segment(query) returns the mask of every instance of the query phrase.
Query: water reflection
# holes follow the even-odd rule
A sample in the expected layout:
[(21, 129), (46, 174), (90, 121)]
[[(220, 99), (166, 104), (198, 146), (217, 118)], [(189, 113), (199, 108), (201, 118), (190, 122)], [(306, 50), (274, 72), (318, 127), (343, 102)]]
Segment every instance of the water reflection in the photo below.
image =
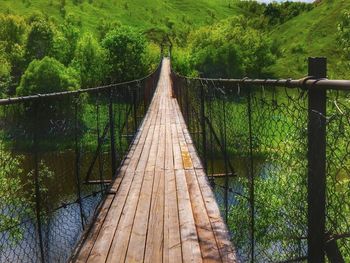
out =
[[(41, 193), (40, 207), (41, 211), (42, 237), (44, 248), (45, 262), (66, 262), (83, 233), (83, 225), (91, 220), (96, 208), (104, 196), (105, 185), (95, 184), (86, 184), (85, 179), (95, 153), (91, 152), (82, 153), (79, 160), (79, 181), (77, 179), (76, 156), (74, 150), (47, 152), (39, 154), (40, 162), (44, 164), (48, 171), (54, 171), (47, 177), (45, 173), (41, 175), (40, 183)], [(26, 190), (19, 194), (25, 196), (28, 201), (15, 208), (8, 208), (8, 215), (19, 218), (18, 225), (0, 231), (0, 262), (40, 262), (41, 256), (39, 242), (38, 226), (32, 194), (34, 190), (33, 178), (30, 174), (34, 166), (34, 155), (22, 152), (11, 153), (13, 158), (21, 159), (20, 167), (24, 168), (20, 178)], [(102, 152), (93, 167), (89, 180), (111, 179), (111, 172), (109, 162), (110, 156), (106, 150), (106, 154)], [(78, 182), (79, 182), (81, 199), (80, 206), (78, 200)]]

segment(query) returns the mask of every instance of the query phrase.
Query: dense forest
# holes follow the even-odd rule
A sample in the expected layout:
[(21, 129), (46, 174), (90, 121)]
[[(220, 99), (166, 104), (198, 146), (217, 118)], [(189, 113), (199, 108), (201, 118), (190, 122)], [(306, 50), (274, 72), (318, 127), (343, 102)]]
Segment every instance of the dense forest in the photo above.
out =
[[(166, 56), (171, 48), (174, 69), (185, 75), (202, 75), (216, 77), (261, 77), (268, 76), (297, 78), (306, 74), (306, 57), (311, 56), (328, 56), (330, 66), (330, 78), (348, 78), (349, 32), (350, 15), (347, 9), (350, 5), (347, 1), (335, 0), (316, 1), (312, 4), (293, 2), (262, 4), (255, 1), (184, 1), (178, 2), (158, 1), (157, 4), (147, 1), (142, 5), (138, 2), (94, 1), (34, 1), (1, 1), (0, 6), (1, 13), (0, 44), (0, 89), (3, 97), (91, 87), (112, 82), (120, 82), (143, 76), (152, 71), (159, 60), (162, 51)], [(156, 16), (159, 12), (165, 15)]]

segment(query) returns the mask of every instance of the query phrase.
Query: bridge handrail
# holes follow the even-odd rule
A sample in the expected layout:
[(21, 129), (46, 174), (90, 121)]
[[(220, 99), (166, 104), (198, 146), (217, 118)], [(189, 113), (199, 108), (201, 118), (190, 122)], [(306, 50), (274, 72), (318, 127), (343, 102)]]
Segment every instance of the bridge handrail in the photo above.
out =
[(65, 96), (72, 95), (78, 95), (84, 93), (92, 93), (101, 91), (126, 85), (137, 83), (145, 80), (149, 78), (158, 72), (162, 64), (162, 62), (160, 62), (155, 70), (147, 75), (138, 79), (112, 84), (104, 85), (92, 88), (73, 90), (71, 91), (55, 92), (43, 94), (39, 94), (26, 96), (13, 97), (2, 99), (0, 99), (0, 106), (3, 105), (7, 105), (14, 104), (20, 102), (29, 101), (44, 98), (49, 98)]
[(214, 78), (210, 78), (192, 77), (184, 76), (172, 70), (172, 73), (181, 78), (197, 81), (212, 82), (218, 82), (232, 84), (240, 84), (243, 88), (245, 84), (262, 85), (291, 88), (302, 88), (306, 89), (312, 87), (317, 87), (335, 90), (350, 90), (350, 80), (335, 80), (324, 78), (319, 79), (309, 76), (299, 79), (258, 79), (250, 78), (234, 79)]

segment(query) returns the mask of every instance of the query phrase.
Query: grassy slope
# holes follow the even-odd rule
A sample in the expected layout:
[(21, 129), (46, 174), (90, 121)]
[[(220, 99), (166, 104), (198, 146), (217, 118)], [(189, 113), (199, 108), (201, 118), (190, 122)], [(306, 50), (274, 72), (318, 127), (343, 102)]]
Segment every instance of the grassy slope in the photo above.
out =
[[(230, 0), (138, 0), (93, 0), (91, 5), (88, 0), (79, 5), (74, 5), (72, 0), (66, 0), (66, 6), (67, 14), (71, 13), (81, 18), (84, 30), (94, 31), (102, 19), (114, 21), (116, 20), (128, 25), (136, 26), (142, 29), (159, 28), (164, 28), (166, 19), (174, 22), (176, 27), (180, 28), (185, 24), (192, 24), (197, 27), (218, 20), (225, 18), (236, 13), (235, 8), (229, 8), (229, 4)], [(0, 12), (9, 12), (17, 14), (28, 15), (37, 10), (41, 11), (54, 17), (61, 22), (62, 18), (59, 11), (59, 0), (0, 0)], [(30, 1), (30, 5), (25, 3)], [(215, 15), (214, 19), (211, 14)]]
[(339, 64), (340, 53), (337, 44), (337, 30), (338, 18), (343, 10), (350, 7), (350, 0), (322, 0), (324, 1), (311, 11), (303, 14), (287, 22), (274, 30), (271, 34), (271, 38), (281, 41), (282, 57), (278, 59), (276, 65), (272, 66), (271, 70), (275, 76), (282, 77), (290, 77), (297, 78), (307, 74), (307, 57), (312, 56), (327, 56), (329, 65), (329, 78), (350, 78), (350, 74), (346, 72), (345, 68)]
[[(181, 29), (187, 26), (194, 28), (215, 22), (241, 12), (234, 5), (232, 0), (108, 0), (93, 0), (91, 5), (88, 0), (84, 0), (83, 4), (74, 5), (72, 0), (66, 0), (66, 6), (67, 14), (73, 14), (81, 19), (84, 30), (94, 31), (102, 19), (114, 21), (119, 21), (124, 24), (135, 26), (144, 30), (155, 28), (166, 28), (167, 21), (173, 22), (175, 28)], [(270, 70), (275, 77), (291, 77), (296, 78), (306, 75), (307, 69), (307, 56), (326, 56), (329, 60), (329, 78), (350, 78), (350, 74), (346, 72), (343, 66), (338, 65), (340, 55), (336, 39), (339, 14), (346, 8), (350, 8), (350, 0), (324, 0), (316, 8), (293, 19), (278, 27), (271, 32), (271, 37), (279, 41), (281, 45), (281, 56)], [(0, 12), (9, 12), (24, 15), (28, 15), (38, 10), (50, 15), (59, 21), (63, 20), (59, 11), (59, 0), (0, 0)]]

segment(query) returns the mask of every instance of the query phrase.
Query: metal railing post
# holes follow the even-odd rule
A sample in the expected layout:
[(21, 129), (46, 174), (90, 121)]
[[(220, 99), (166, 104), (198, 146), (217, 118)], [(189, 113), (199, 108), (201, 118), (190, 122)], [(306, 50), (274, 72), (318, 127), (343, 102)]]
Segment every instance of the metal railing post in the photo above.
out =
[(115, 137), (114, 121), (113, 102), (113, 92), (111, 88), (110, 87), (109, 94), (110, 98), (109, 99), (109, 115), (110, 133), (110, 139), (111, 155), (112, 177), (113, 179), (116, 175), (116, 156)]
[[(45, 260), (44, 247), (42, 233), (41, 209), (41, 203), (40, 180), (40, 173), (39, 168), (40, 170), (38, 151), (39, 151), (38, 140), (38, 130), (39, 130), (37, 117), (36, 119), (35, 117), (33, 133), (33, 140), (34, 162), (34, 176), (35, 190), (34, 188), (35, 194), (35, 208), (36, 210), (37, 228), (39, 240), (39, 246), (40, 250), (41, 262), (43, 263), (47, 262)], [(34, 116), (37, 116), (38, 112), (38, 104), (40, 100), (34, 102)]]
[(188, 91), (188, 87), (186, 88), (185, 86), (185, 98), (184, 96), (185, 102), (185, 111), (186, 123), (188, 124), (190, 123), (189, 110), (189, 102), (190, 104), (189, 100)]
[(77, 196), (77, 201), (79, 205), (80, 216), (82, 228), (84, 231), (85, 226), (84, 221), (84, 215), (83, 211), (81, 194), (80, 179), (80, 153), (78, 133), (79, 133), (78, 112), (78, 95), (74, 100), (74, 113), (75, 125), (74, 130), (75, 150), (75, 157), (76, 155), (75, 162), (75, 174), (76, 178)]
[(203, 85), (199, 85), (201, 86), (200, 95), (200, 99), (201, 107), (200, 112), (201, 118), (200, 118), (202, 134), (202, 138), (203, 154), (203, 162), (204, 168), (207, 174), (207, 145), (206, 140), (207, 142), (206, 134), (205, 117), (206, 119), (205, 112), (205, 93)]
[(254, 168), (253, 145), (253, 131), (252, 122), (252, 101), (251, 94), (252, 92), (251, 87), (248, 87), (248, 98), (247, 111), (248, 115), (249, 135), (249, 162), (250, 160), (249, 167), (249, 191), (250, 213), (251, 220), (250, 224), (251, 230), (250, 232), (251, 236), (251, 262), (255, 262), (255, 191), (254, 172)]
[[(104, 139), (101, 138), (100, 129), (100, 114), (99, 105), (99, 101), (97, 98), (96, 103), (96, 123), (97, 141), (97, 148), (101, 147), (102, 149), (102, 145), (99, 144), (103, 144)], [(102, 193), (104, 189), (103, 178), (103, 161), (101, 157), (101, 152), (102, 151), (98, 150), (98, 159), (99, 173), (100, 187), (101, 193)], [(100, 94), (99, 92), (98, 97)]]
[[(308, 94), (308, 184), (307, 188), (308, 196), (308, 262), (313, 263), (321, 263), (325, 261), (324, 255), (325, 245), (325, 213), (326, 191), (326, 105), (326, 89), (315, 87), (309, 87)], [(327, 72), (327, 62), (326, 58), (309, 58), (308, 63), (308, 75), (314, 79), (326, 78)]]
[(134, 125), (134, 134), (136, 134), (138, 125), (137, 120), (137, 100), (136, 87), (133, 87), (132, 92), (133, 107), (133, 111)]
[(225, 220), (228, 225), (229, 202), (229, 183), (228, 164), (228, 159), (227, 144), (227, 140), (226, 121), (226, 95), (223, 95), (222, 107), (223, 113), (223, 124), (222, 122), (223, 127), (222, 142), (224, 153), (224, 158), (225, 178)]

